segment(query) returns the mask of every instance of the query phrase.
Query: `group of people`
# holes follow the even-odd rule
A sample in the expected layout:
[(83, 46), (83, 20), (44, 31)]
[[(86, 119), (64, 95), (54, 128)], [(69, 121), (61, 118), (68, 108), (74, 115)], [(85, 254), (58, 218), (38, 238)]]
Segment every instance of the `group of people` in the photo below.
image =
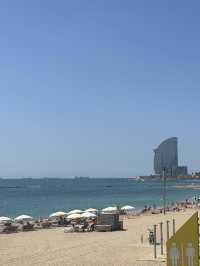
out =
[(156, 208), (156, 205), (150, 206), (145, 205), (142, 211), (141, 210), (141, 214), (142, 214), (150, 212), (155, 212), (156, 209), (157, 212), (155, 213), (162, 213), (162, 209), (160, 208)]
[(82, 231), (83, 232), (87, 231), (92, 232), (95, 230), (95, 226), (97, 222), (95, 217), (91, 219), (77, 220), (70, 221), (72, 222), (70, 223), (73, 228), (73, 231), (76, 232)]
[[(165, 211), (176, 211), (178, 212), (187, 208), (189, 208), (200, 207), (200, 198), (199, 198), (195, 196), (192, 201), (187, 199), (185, 201), (176, 203), (172, 202), (170, 205), (166, 206)], [(157, 211), (156, 213), (161, 213), (163, 212), (163, 208), (156, 208), (156, 205), (150, 206), (145, 205), (141, 212), (141, 214), (148, 213), (154, 213), (155, 209)]]
[(80, 232), (93, 232), (95, 229), (95, 227), (97, 223), (96, 217), (95, 219), (79, 220), (81, 219), (77, 220), (72, 220), (70, 224), (66, 227), (64, 227), (64, 231), (65, 233)]
[(81, 219), (69, 220), (62, 216), (55, 219), (57, 220), (51, 221), (47, 219), (41, 219), (34, 221), (19, 221), (18, 223), (14, 223), (9, 221), (1, 225), (0, 232), (5, 233), (9, 232), (24, 231), (28, 231), (38, 229), (56, 227), (58, 227), (56, 226), (68, 228), (66, 227), (71, 227), (73, 232), (78, 232), (82, 231), (82, 232), (86, 231), (90, 231), (91, 232), (95, 230), (95, 226), (97, 222), (96, 218), (86, 219)]
[(20, 231), (30, 231), (35, 229), (35, 224), (28, 221), (20, 221), (16, 223), (17, 222), (6, 221), (8, 222), (2, 223), (0, 225), (0, 232), (3, 233), (12, 233)]

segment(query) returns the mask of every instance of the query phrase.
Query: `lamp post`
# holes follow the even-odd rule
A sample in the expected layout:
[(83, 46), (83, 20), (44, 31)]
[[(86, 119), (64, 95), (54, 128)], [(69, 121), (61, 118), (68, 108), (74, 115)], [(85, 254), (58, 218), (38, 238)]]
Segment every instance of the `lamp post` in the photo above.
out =
[(164, 216), (166, 213), (166, 181), (165, 168), (163, 168), (163, 208)]

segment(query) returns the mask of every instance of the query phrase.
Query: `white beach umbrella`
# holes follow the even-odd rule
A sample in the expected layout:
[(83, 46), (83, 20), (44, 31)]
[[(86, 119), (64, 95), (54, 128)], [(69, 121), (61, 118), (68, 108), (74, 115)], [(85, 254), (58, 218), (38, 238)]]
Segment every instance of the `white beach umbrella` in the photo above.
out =
[(120, 209), (122, 210), (127, 211), (131, 212), (129, 211), (134, 211), (135, 209), (135, 207), (127, 205), (125, 206), (124, 206)]
[(26, 215), (21, 215), (17, 217), (16, 216), (15, 221), (29, 221), (33, 220), (33, 217)]
[(107, 213), (112, 213), (117, 212), (118, 208), (117, 210), (117, 207), (108, 207), (103, 209), (102, 208), (102, 212)]
[(0, 223), (9, 222), (13, 221), (12, 220), (11, 218), (2, 216), (1, 218), (0, 216)]
[(93, 213), (94, 212), (95, 213), (99, 210), (92, 208), (88, 208), (90, 209), (86, 209), (85, 212), (89, 212)]
[(82, 218), (81, 214), (75, 213), (68, 215), (67, 218), (68, 219), (72, 220), (77, 219), (78, 219)]
[(48, 217), (53, 218), (64, 216), (67, 216), (67, 213), (62, 211), (58, 211), (58, 212), (53, 213)]
[(74, 209), (76, 210), (73, 210), (69, 212), (68, 211), (68, 215), (73, 214), (78, 214), (83, 213), (83, 211), (78, 209)]
[(81, 214), (81, 217), (86, 218), (96, 218), (96, 215), (90, 212), (85, 212)]

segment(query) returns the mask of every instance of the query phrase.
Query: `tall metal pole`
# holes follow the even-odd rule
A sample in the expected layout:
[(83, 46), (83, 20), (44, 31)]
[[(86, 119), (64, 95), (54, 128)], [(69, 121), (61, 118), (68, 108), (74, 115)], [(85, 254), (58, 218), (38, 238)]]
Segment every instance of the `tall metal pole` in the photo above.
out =
[(175, 219), (173, 219), (173, 235), (175, 235)]
[(161, 221), (160, 226), (160, 237), (161, 251), (161, 255), (163, 255), (163, 224)]
[(165, 168), (163, 170), (163, 210), (165, 216), (166, 213), (166, 181)]
[(157, 245), (157, 241), (156, 230), (156, 226), (158, 225), (154, 225), (154, 259), (158, 258), (157, 257), (157, 249), (156, 251)]
[(167, 240), (169, 240), (169, 221), (167, 219), (166, 223), (167, 227)]

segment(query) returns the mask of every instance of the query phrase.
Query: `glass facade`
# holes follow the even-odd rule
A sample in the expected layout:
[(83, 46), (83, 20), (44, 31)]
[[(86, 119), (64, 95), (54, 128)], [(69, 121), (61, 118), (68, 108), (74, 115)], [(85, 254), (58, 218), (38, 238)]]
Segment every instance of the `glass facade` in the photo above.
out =
[(166, 140), (161, 143), (158, 148), (154, 150), (155, 155), (154, 156), (154, 168), (155, 174), (160, 175), (162, 175), (163, 170), (165, 169), (165, 173), (168, 175), (173, 176), (174, 171), (177, 169), (178, 165), (178, 139), (175, 137), (174, 137)]

